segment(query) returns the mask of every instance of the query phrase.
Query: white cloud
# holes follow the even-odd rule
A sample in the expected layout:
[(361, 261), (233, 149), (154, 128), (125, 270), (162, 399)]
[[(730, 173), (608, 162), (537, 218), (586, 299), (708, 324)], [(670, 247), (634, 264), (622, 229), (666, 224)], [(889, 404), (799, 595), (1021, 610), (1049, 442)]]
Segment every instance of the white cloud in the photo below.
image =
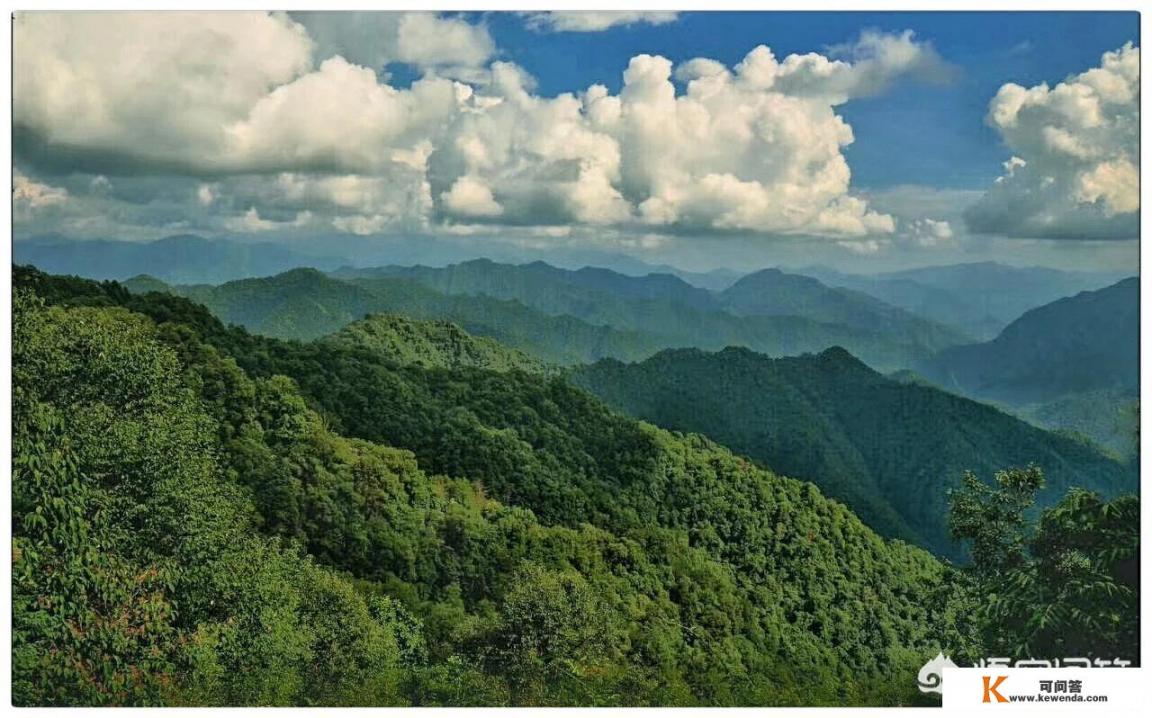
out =
[(294, 219), (282, 221), (278, 221), (262, 218), (255, 207), (251, 207), (242, 215), (235, 217), (227, 218), (224, 222), (224, 227), (232, 231), (245, 233), (264, 232), (276, 230), (297, 229), (308, 225), (312, 219), (311, 213), (306, 211), (297, 213)]
[(988, 123), (999, 132), (1014, 155), (1004, 166), (1004, 173), (966, 213), (967, 224), (973, 232), (1035, 238), (1126, 239), (1138, 237), (1139, 181), (1139, 49), (1130, 44), (1103, 55), (1100, 66), (1070, 77), (1051, 88), (1045, 83), (1028, 88), (1012, 83), (1002, 86), (989, 105)]
[(423, 168), (394, 163), (388, 173), (377, 175), (342, 174), (338, 175), (288, 172), (271, 175), (248, 175), (222, 180), (212, 188), (214, 201), (227, 206), (268, 208), (282, 214), (305, 212), (316, 218), (324, 218), (340, 231), (356, 234), (371, 234), (387, 231), (421, 231), (426, 229), (426, 219), (432, 205), (427, 182), (423, 180)]
[(360, 215), (351, 215), (349, 216), (340, 216), (333, 218), (332, 223), (335, 228), (346, 233), (367, 236), (381, 233), (393, 225), (392, 219), (383, 215), (374, 215), (370, 216)]
[[(519, 224), (540, 223), (629, 224), (680, 229), (852, 236), (893, 233), (894, 218), (871, 210), (863, 200), (848, 194), (850, 171), (841, 150), (854, 139), (850, 128), (832, 108), (853, 92), (870, 93), (893, 76), (909, 73), (917, 64), (910, 34), (895, 37), (902, 61), (874, 59), (888, 51), (870, 50), (861, 60), (887, 69), (858, 70), (852, 62), (838, 60), (831, 79), (796, 81), (796, 55), (778, 64), (768, 48), (758, 47), (733, 69), (703, 57), (682, 64), (674, 74), (688, 88), (679, 96), (672, 82), (673, 64), (666, 58), (641, 54), (630, 61), (620, 95), (611, 95), (603, 86), (593, 86), (578, 97), (566, 93), (550, 100), (526, 93), (517, 75), (494, 66), (495, 81), (489, 95), (477, 99), (477, 112), (462, 112), (448, 131), (452, 141), (441, 144), (429, 159), (433, 195), (443, 198), (460, 176), (481, 180), (504, 207), (499, 221)], [(797, 95), (775, 86), (778, 78), (788, 78)], [(883, 40), (870, 38), (860, 41), (870, 47), (886, 46)], [(455, 208), (442, 201), (438, 208), (451, 217)]]
[[(619, 95), (597, 84), (576, 95), (536, 96), (532, 76), (507, 61), (479, 67), (495, 52), (486, 31), (461, 19), (419, 13), (388, 17), (395, 30), (377, 57), (356, 42), (352, 60), (331, 55), (336, 29), (356, 18), (252, 13), (19, 14), (16, 26), (15, 123), (45, 139), (41, 146), (116, 158), (134, 170), (214, 177), (192, 192), (201, 207), (223, 213), (234, 230), (265, 231), (296, 224), (267, 217), (317, 217), (343, 231), (361, 233), (449, 224), (615, 227), (643, 235), (687, 233), (786, 234), (855, 238), (893, 235), (899, 221), (850, 192), (850, 170), (842, 150), (854, 137), (835, 107), (853, 98), (878, 93), (901, 77), (936, 77), (944, 66), (931, 48), (908, 33), (867, 33), (827, 57), (809, 53), (777, 60), (768, 47), (757, 47), (733, 68), (703, 57), (679, 65), (659, 56), (638, 55), (630, 60)], [(376, 71), (383, 56), (425, 66), (429, 74), (404, 89), (393, 87)], [(1082, 195), (1121, 201), (1112, 189), (1127, 169), (1101, 165), (1078, 186)], [(468, 83), (444, 76), (467, 67)]]
[(428, 134), (456, 112), (460, 104), (455, 82), (434, 78), (417, 81), (406, 91), (379, 83), (373, 71), (336, 57), (324, 61), (318, 69), (279, 87), (257, 101), (243, 120), (227, 126), (227, 158), (240, 158), (249, 169), (285, 169), (314, 168), (338, 171), (374, 172), (397, 161), (396, 154), (412, 151)]
[(19, 218), (26, 218), (34, 211), (47, 207), (64, 203), (69, 197), (67, 190), (61, 187), (57, 187), (33, 180), (16, 170), (13, 177), (13, 204), (14, 214)]
[(600, 32), (617, 26), (637, 24), (664, 25), (676, 21), (679, 13), (668, 11), (548, 11), (544, 12), (523, 12), (528, 28), (539, 31), (564, 32)]
[(97, 195), (106, 195), (112, 192), (113, 188), (112, 182), (105, 175), (95, 175), (89, 182), (88, 190), (90, 194)]
[(397, 57), (399, 61), (425, 66), (449, 65), (477, 66), (484, 63), (495, 51), (495, 45), (485, 28), (473, 25), (462, 19), (440, 17), (424, 13), (407, 13), (402, 16), (399, 23)]
[(291, 17), (306, 27), (317, 46), (315, 55), (320, 61), (338, 55), (352, 63), (378, 70), (385, 65), (394, 62), (414, 64), (424, 69), (480, 67), (496, 52), (495, 44), (486, 28), (455, 17), (446, 17), (435, 13), (355, 12), (293, 12)]
[(455, 180), (450, 190), (440, 195), (445, 206), (452, 214), (462, 217), (495, 217), (503, 213), (503, 208), (494, 198), (490, 188), (481, 181), (473, 177), (465, 175)]
[(954, 233), (948, 221), (925, 218), (911, 221), (905, 234), (907, 239), (921, 246), (928, 247), (937, 246), (947, 243), (954, 238)]
[(833, 47), (829, 57), (815, 53), (793, 54), (778, 63), (768, 48), (761, 46), (745, 60), (742, 70), (749, 81), (766, 88), (771, 87), (788, 95), (820, 97), (830, 104), (838, 105), (854, 98), (871, 96), (884, 92), (898, 79), (908, 77), (930, 82), (945, 82), (953, 76), (954, 70), (941, 59), (930, 44), (917, 41), (911, 29), (898, 34), (865, 31), (856, 42)]
[[(390, 162), (393, 154), (410, 152), (423, 136), (457, 108), (459, 90), (451, 80), (428, 78), (403, 91), (379, 82), (374, 71), (334, 56), (313, 67), (313, 43), (303, 27), (282, 13), (25, 13), (17, 16), (15, 33), (14, 90), (14, 124), (33, 130), (48, 144), (119, 155), (125, 162), (190, 172), (245, 172), (318, 167), (362, 170)], [(464, 43), (459, 21), (409, 13), (399, 19), (399, 32), (410, 31), (419, 42), (396, 42), (424, 55), (409, 59), (432, 62), (439, 50), (447, 63), (484, 59)], [(453, 46), (430, 47), (426, 33), (441, 33)]]
[(309, 68), (312, 44), (303, 28), (280, 13), (78, 12), (74, 13), (18, 13), (15, 18), (13, 64), (13, 124), (34, 129), (46, 142), (92, 150), (117, 152), (136, 159), (183, 163), (200, 152), (218, 156), (223, 144), (223, 128), (242, 117), (274, 87), (290, 81)]

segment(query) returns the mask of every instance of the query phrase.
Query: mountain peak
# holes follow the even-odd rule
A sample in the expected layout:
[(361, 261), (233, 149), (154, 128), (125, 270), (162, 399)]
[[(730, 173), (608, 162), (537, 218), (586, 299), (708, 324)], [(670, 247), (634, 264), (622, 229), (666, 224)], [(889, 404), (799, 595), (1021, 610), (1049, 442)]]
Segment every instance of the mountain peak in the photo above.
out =
[(870, 367), (842, 346), (834, 345), (822, 351), (816, 355), (820, 362), (826, 365), (839, 367), (856, 369), (861, 368), (872, 371)]
[(319, 270), (311, 267), (299, 267), (284, 272), (276, 276), (283, 279), (290, 280), (317, 280), (328, 279), (328, 276)]

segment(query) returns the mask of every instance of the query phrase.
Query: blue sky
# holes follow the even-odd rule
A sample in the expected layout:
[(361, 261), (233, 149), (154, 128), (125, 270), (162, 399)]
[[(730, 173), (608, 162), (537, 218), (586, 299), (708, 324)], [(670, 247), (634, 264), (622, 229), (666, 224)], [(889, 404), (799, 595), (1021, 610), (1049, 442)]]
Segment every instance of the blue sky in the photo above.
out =
[(150, 239), (176, 233), (323, 244), (328, 239), (416, 242), (430, 235), (464, 243), (504, 242), (538, 254), (584, 247), (693, 267), (819, 263), (879, 268), (989, 260), (1057, 266), (1135, 267), (1138, 250), (1139, 37), (1137, 13), (910, 13), (804, 12), (562, 13), (250, 13), (20, 14), (14, 28), (14, 218), (17, 237), (48, 233), (75, 238)]
[(553, 95), (601, 82), (614, 92), (620, 90), (622, 70), (635, 53), (661, 54), (676, 62), (707, 56), (733, 66), (758, 43), (770, 46), (777, 56), (818, 51), (852, 40), (864, 27), (896, 32), (911, 28), (921, 40), (930, 41), (942, 57), (960, 70), (954, 81), (942, 86), (911, 84), (897, 87), (883, 96), (858, 100), (840, 110), (855, 130), (856, 142), (844, 151), (852, 166), (854, 183), (871, 189), (907, 184), (954, 188), (981, 188), (998, 176), (1007, 153), (995, 132), (983, 122), (989, 100), (1006, 81), (1029, 86), (1044, 82), (1051, 84), (1097, 63), (1103, 53), (1140, 38), (1138, 13), (1054, 12), (1050, 13), (900, 12), (685, 12), (676, 22), (660, 25), (636, 24), (616, 27), (600, 33), (558, 33), (544, 36), (527, 28), (521, 18), (504, 13), (487, 13), (473, 18), (488, 25), (504, 56), (522, 66), (536, 77), (540, 94)]

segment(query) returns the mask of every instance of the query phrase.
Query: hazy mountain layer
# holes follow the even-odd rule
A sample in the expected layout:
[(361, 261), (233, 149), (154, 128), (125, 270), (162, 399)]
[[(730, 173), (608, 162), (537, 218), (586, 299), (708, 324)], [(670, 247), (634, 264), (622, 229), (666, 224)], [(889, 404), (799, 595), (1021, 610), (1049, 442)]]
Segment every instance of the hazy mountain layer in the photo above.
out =
[(837, 344), (846, 345), (872, 365), (888, 369), (906, 366), (942, 348), (964, 342), (968, 339), (954, 330), (920, 318), (861, 293), (828, 287), (814, 279), (768, 270), (744, 277), (723, 292), (711, 293), (665, 273), (634, 278), (604, 269), (563, 270), (540, 262), (523, 265), (498, 264), (484, 259), (440, 268), (417, 266), (341, 271), (338, 275), (362, 286), (368, 278), (400, 277), (450, 295), (486, 296), (516, 301), (549, 314), (574, 316), (592, 323), (657, 335), (664, 347), (696, 347), (715, 350), (731, 345), (743, 345), (775, 356), (818, 350)]
[(808, 267), (796, 271), (820, 279), (830, 285), (858, 290), (918, 315), (956, 328), (977, 339), (991, 339), (1026, 311), (1081, 291), (1101, 288), (1117, 281), (1122, 275), (1098, 272), (1073, 272), (1037, 267), (1016, 267), (990, 262), (920, 268), (872, 275), (849, 274), (822, 267)]
[(1063, 396), (1101, 390), (1121, 391), (1137, 395), (1139, 375), (1139, 280), (1130, 278), (1100, 290), (1083, 292), (1028, 311), (989, 342), (946, 349), (919, 367), (920, 373), (947, 389), (973, 396), (1018, 405), (1048, 402)]

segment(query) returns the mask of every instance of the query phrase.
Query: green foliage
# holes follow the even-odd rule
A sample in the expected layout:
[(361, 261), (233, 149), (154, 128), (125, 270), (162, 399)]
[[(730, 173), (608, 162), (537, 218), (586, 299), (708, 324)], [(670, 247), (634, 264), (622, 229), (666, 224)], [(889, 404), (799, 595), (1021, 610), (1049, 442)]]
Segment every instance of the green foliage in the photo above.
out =
[(467, 367), (497, 371), (518, 370), (541, 373), (548, 371), (545, 364), (521, 352), (506, 347), (487, 337), (473, 337), (456, 324), (445, 321), (418, 321), (397, 315), (375, 314), (348, 325), (325, 340), (331, 343), (345, 346), (366, 348), (381, 358), (398, 364), (413, 365), (429, 368), (458, 368)]
[(118, 704), (157, 703), (174, 668), (176, 650), (170, 625), (172, 607), (164, 592), (171, 579), (169, 566), (139, 566), (110, 548), (124, 540), (123, 531), (108, 520), (105, 497), (80, 474), (75, 456), (63, 439), (62, 419), (42, 406), (22, 414), (15, 428), (13, 497), (13, 700), (20, 705), (92, 704), (110, 702)]
[(1046, 403), (1029, 405), (1015, 409), (1016, 413), (1035, 424), (1053, 430), (1058, 430), (1080, 435), (1093, 441), (1122, 461), (1136, 461), (1139, 451), (1138, 435), (1139, 417), (1139, 404), (1134, 392), (1117, 390), (1101, 390), (1065, 395)]
[(325, 336), (366, 315), (381, 312), (401, 314), (415, 320), (433, 320), (454, 322), (473, 334), (491, 338), (549, 363), (564, 364), (592, 361), (605, 356), (644, 357), (660, 349), (658, 338), (641, 331), (624, 331), (601, 325), (594, 325), (571, 316), (553, 316), (512, 301), (483, 297), (446, 295), (405, 279), (376, 279), (351, 282), (336, 280), (312, 269), (299, 269), (269, 278), (240, 280), (215, 287), (202, 285), (173, 287), (168, 290), (204, 304), (224, 322), (243, 326), (254, 332), (284, 339), (308, 340)]
[(971, 541), (972, 570), (980, 575), (1019, 568), (1025, 561), (1025, 537), (1018, 532), (1025, 522), (1026, 512), (1034, 505), (1036, 493), (1045, 485), (1043, 473), (1037, 466), (1030, 466), (1022, 470), (1018, 469), (996, 472), (995, 485), (988, 485), (971, 472), (966, 472), (961, 489), (951, 492), (950, 531), (956, 538)]
[[(104, 517), (109, 531), (125, 534), (103, 556), (123, 556), (133, 579), (155, 564), (170, 580), (148, 616), (164, 628), (131, 635), (159, 646), (159, 665), (133, 693), (68, 689), (41, 666), (63, 660), (30, 612), (52, 589), (37, 570), (19, 568), (29, 577), (17, 622), (18, 694), (24, 703), (331, 704), (796, 705), (904, 703), (915, 699), (914, 674), (923, 661), (964, 634), (964, 599), (953, 572), (919, 549), (880, 538), (812, 485), (774, 475), (699, 436), (677, 435), (625, 418), (562, 379), (514, 371), (414, 366), (359, 346), (279, 341), (224, 327), (202, 307), (165, 294), (131, 295), (115, 284), (74, 283), (19, 269), (16, 285), (37, 287), (67, 307), (21, 306), (16, 361), (22, 456), (35, 457), (32, 446), (73, 447), (79, 473), (101, 496), (70, 499), (84, 516)], [(38, 405), (62, 418), (58, 439), (30, 420)], [(121, 654), (100, 653), (100, 661), (136, 661), (130, 641)], [(50, 617), (66, 626), (69, 617), (53, 605)]]
[(1033, 467), (998, 472), (993, 486), (970, 474), (952, 497), (951, 527), (957, 538), (972, 542), (973, 563), (967, 571), (976, 589), (976, 614), (980, 637), (986, 654), (1044, 658), (1080, 657), (1139, 661), (1139, 500), (1130, 494), (1106, 502), (1093, 493), (1074, 488), (1057, 504), (1043, 511), (1037, 521), (1029, 521), (1027, 510), (1044, 481), (1041, 470)]
[(610, 652), (622, 643), (620, 617), (580, 574), (574, 571), (548, 571), (529, 563), (514, 575), (496, 621), (485, 638), (485, 658), (494, 671), (507, 676), (513, 702), (532, 704), (587, 704), (601, 695), (596, 685), (612, 678), (613, 660)]
[(240, 487), (222, 480), (215, 458), (214, 423), (185, 377), (173, 351), (156, 340), (152, 323), (120, 309), (46, 308), (23, 291), (16, 296), (13, 369), (14, 472), (13, 699), (20, 705), (103, 705), (299, 703), (317, 698), (329, 703), (394, 703), (399, 654), (392, 626), (370, 612), (364, 599), (345, 581), (254, 531), (256, 516)]
[(960, 558), (947, 527), (947, 489), (958, 484), (966, 469), (988, 474), (1001, 466), (1033, 462), (1048, 469), (1049, 488), (1039, 495), (1041, 505), (1052, 505), (1073, 485), (1112, 495), (1132, 490), (1137, 482), (1135, 467), (1117, 462), (1086, 443), (1040, 430), (994, 408), (923, 385), (898, 382), (876, 373), (842, 349), (832, 348), (818, 355), (773, 359), (742, 349), (731, 348), (713, 355), (694, 350), (665, 351), (641, 363), (625, 364), (608, 360), (573, 371), (572, 379), (623, 411), (671, 429), (700, 432), (782, 473), (816, 483), (830, 495), (846, 502), (866, 523), (883, 534), (913, 541), (943, 555)]
[[(889, 368), (903, 367), (940, 349), (966, 341), (963, 335), (862, 294), (825, 286), (815, 279), (768, 270), (747, 276), (722, 293), (713, 294), (668, 275), (630, 277), (603, 269), (562, 270), (540, 262), (522, 265), (501, 264), (485, 260), (476, 260), (439, 268), (416, 266), (343, 271), (339, 275), (359, 287), (372, 290), (402, 281), (450, 295), (511, 300), (552, 316), (571, 316), (594, 325), (605, 325), (615, 329), (641, 332), (656, 339), (659, 347), (695, 347), (715, 350), (731, 345), (742, 345), (774, 356), (821, 350), (835, 344), (846, 345), (873, 365)], [(606, 352), (600, 356), (628, 359), (641, 358)]]

